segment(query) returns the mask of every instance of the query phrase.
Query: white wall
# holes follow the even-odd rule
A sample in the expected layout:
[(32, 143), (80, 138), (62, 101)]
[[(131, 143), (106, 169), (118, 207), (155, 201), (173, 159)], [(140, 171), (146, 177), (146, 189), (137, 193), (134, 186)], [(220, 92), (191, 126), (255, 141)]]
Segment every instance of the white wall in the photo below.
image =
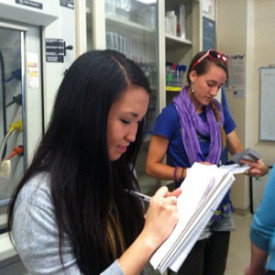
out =
[[(242, 54), (246, 54), (247, 48), (247, 0), (234, 0), (230, 1), (224, 0), (217, 0), (217, 48), (221, 51), (229, 55)], [(237, 132), (244, 146), (246, 147), (245, 141), (246, 123), (246, 98), (247, 94), (245, 89), (243, 98), (233, 98), (233, 91), (226, 89), (226, 94), (232, 115), (237, 125)], [(231, 196), (233, 204), (236, 208), (245, 209), (247, 208), (249, 203), (247, 193), (247, 180), (242, 176), (237, 176), (236, 181), (233, 185), (231, 191)]]
[[(217, 48), (223, 52), (230, 54), (245, 54), (245, 86), (244, 95), (241, 99), (233, 96), (232, 90), (227, 90), (226, 92), (233, 117), (237, 124), (237, 132), (244, 146), (254, 148), (261, 153), (266, 163), (272, 164), (275, 157), (275, 142), (260, 142), (258, 138), (259, 126), (259, 75), (258, 68), (261, 66), (267, 66), (271, 63), (275, 63), (275, 39), (274, 35), (275, 11), (275, 1), (271, 0), (217, 0)], [(244, 176), (238, 176), (232, 188), (232, 196), (233, 205), (237, 208), (246, 210), (249, 206), (248, 178)]]
[[(258, 112), (259, 98), (259, 76), (258, 67), (266, 67), (270, 65), (275, 63), (275, 38), (274, 34), (275, 16), (275, 1), (271, 0), (254, 0), (255, 4), (255, 37), (254, 68), (254, 73), (251, 77), (253, 81), (254, 93), (256, 97), (257, 101), (257, 105), (255, 106), (257, 109), (257, 116), (253, 117), (256, 122), (257, 127), (259, 118)], [(272, 165), (275, 159), (275, 142), (259, 142), (255, 138), (255, 148), (262, 153), (264, 157), (268, 164)], [(258, 127), (257, 128), (257, 132), (253, 134), (258, 137)]]

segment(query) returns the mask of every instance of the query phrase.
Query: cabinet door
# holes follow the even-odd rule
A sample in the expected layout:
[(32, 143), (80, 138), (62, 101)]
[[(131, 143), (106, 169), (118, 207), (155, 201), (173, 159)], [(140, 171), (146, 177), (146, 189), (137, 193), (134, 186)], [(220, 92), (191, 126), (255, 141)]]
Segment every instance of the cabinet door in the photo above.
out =
[[(26, 155), (24, 154), (23, 149), (26, 148), (25, 143), (25, 121), (24, 98), (24, 76), (25, 72), (24, 63), (24, 31), (13, 28), (11, 24), (0, 23), (0, 38), (0, 67), (1, 79), (0, 90), (0, 138), (1, 142), (0, 149), (0, 207), (0, 216), (5, 210), (5, 206), (7, 206), (11, 195), (23, 173), (26, 163), (25, 159)], [(6, 225), (0, 222), (0, 228)]]
[(6, 209), (12, 194), (31, 160), (37, 145), (37, 141), (40, 140), (43, 130), (43, 108), (41, 108), (43, 96), (42, 91), (41, 73), (40, 65), (42, 61), (40, 60), (41, 52), (41, 33), (39, 27), (25, 24), (17, 24), (0, 21), (0, 73), (1, 77), (0, 90), (0, 140), (1, 144), (0, 149), (1, 160), (0, 173), (0, 232), (6, 230)]
[(158, 98), (159, 94), (158, 89), (158, 64), (159, 60), (158, 53), (158, 31), (157, 22), (158, 0), (104, 0), (106, 1), (97, 0), (93, 1), (87, 1), (87, 6), (90, 11), (87, 16), (88, 24), (87, 39), (88, 37), (88, 49), (110, 49), (117, 50), (136, 62), (143, 70), (150, 82), (152, 91), (150, 95), (150, 101), (147, 113), (145, 118), (144, 137), (144, 141), (137, 160), (136, 166), (136, 170), (138, 178), (142, 191), (150, 194), (155, 191), (157, 180), (145, 176), (145, 160), (150, 138), (155, 122), (156, 117), (159, 112), (158, 103)]
[[(186, 70), (184, 73), (184, 68), (188, 69), (188, 66), (192, 58), (201, 48), (201, 12), (200, 1), (190, 0), (165, 0), (165, 14), (163, 15), (165, 18), (165, 42), (166, 50), (165, 48), (166, 60), (166, 98), (166, 103), (170, 103), (172, 99), (181, 89), (181, 87), (187, 84), (186, 75)], [(170, 30), (169, 26), (173, 25), (173, 17), (176, 16), (177, 28), (176, 34), (173, 33), (173, 30)]]

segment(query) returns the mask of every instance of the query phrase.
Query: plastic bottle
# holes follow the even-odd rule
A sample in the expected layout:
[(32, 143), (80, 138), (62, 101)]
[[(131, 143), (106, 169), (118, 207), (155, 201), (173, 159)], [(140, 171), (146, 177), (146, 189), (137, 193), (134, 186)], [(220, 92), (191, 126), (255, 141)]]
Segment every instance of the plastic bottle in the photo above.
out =
[(166, 62), (166, 86), (170, 86), (174, 85), (172, 83), (173, 79), (172, 64), (171, 62)]
[(178, 76), (177, 71), (177, 65), (176, 63), (172, 63), (172, 85), (170, 86), (177, 87)]
[(113, 0), (106, 0), (105, 3), (105, 9), (106, 15), (114, 15), (115, 13), (115, 1)]
[(175, 11), (169, 11), (167, 12), (166, 13), (166, 24), (170, 26), (170, 28), (167, 25), (166, 30), (169, 29), (170, 29), (170, 32), (167, 33), (173, 35), (175, 35), (176, 37), (177, 33), (177, 17), (175, 13)]
[(177, 36), (178, 36), (183, 39), (187, 38), (186, 37), (186, 29), (185, 16), (186, 18), (185, 11), (185, 6), (186, 5), (182, 4), (176, 7), (177, 23)]
[(181, 88), (184, 84), (184, 77), (187, 66), (185, 65), (180, 65), (179, 72), (180, 77), (179, 75), (180, 79), (180, 86)]

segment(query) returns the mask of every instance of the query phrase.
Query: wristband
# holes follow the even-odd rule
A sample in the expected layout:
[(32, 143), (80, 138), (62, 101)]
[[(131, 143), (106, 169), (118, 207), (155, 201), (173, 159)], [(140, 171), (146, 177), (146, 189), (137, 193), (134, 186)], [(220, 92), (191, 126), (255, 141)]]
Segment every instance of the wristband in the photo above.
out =
[(177, 171), (179, 167), (177, 165), (174, 169), (173, 176), (174, 181), (177, 182), (178, 181), (177, 176)]

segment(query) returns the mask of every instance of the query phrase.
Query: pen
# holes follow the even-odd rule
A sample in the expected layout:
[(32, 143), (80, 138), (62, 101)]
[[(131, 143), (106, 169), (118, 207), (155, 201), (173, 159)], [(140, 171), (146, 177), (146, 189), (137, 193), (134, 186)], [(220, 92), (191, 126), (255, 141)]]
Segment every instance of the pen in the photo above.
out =
[(147, 195), (146, 195), (134, 190), (126, 189), (125, 191), (131, 195), (135, 196), (139, 198), (144, 201), (150, 202), (151, 197)]

